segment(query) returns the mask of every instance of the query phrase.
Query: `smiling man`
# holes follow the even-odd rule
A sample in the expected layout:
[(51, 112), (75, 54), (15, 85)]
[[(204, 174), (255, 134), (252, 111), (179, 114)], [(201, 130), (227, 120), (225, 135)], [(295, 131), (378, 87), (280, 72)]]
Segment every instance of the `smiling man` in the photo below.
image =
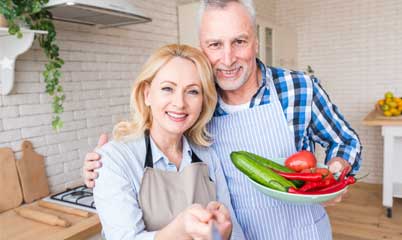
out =
[[(361, 160), (361, 145), (357, 135), (331, 101), (317, 79), (313, 79), (301, 72), (266, 66), (257, 58), (258, 44), (256, 32), (256, 14), (251, 0), (201, 0), (199, 26), (200, 46), (212, 65), (218, 89), (219, 98), (213, 118), (209, 124), (209, 130), (214, 136), (214, 148), (221, 162), (229, 189), (232, 203), (237, 218), (247, 238), (251, 240), (284, 239), (302, 239), (315, 240), (332, 239), (331, 228), (328, 216), (323, 206), (318, 204), (293, 204), (273, 199), (262, 194), (253, 187), (242, 173), (235, 168), (230, 159), (230, 152), (238, 150), (246, 150), (270, 158), (285, 158), (300, 150), (308, 150), (313, 152), (316, 143), (326, 148), (326, 163), (332, 172), (337, 172), (348, 166), (352, 166), (352, 173), (357, 173)], [(100, 157), (91, 153), (87, 155), (84, 170), (87, 185), (92, 186), (97, 175), (92, 170), (100, 165), (95, 160)]]

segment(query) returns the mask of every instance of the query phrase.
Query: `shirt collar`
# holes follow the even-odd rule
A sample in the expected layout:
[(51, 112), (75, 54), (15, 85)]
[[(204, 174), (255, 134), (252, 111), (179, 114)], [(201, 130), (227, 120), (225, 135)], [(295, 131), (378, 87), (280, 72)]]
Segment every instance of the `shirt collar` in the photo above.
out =
[[(153, 140), (150, 136), (150, 141), (152, 153), (153, 163), (155, 167), (156, 162), (163, 161), (165, 165), (169, 165), (169, 161), (168, 159), (158, 147)], [(182, 159), (180, 166), (187, 165), (187, 163), (191, 163), (192, 150), (191, 149), (188, 141), (186, 137), (184, 135), (182, 138), (183, 142)]]

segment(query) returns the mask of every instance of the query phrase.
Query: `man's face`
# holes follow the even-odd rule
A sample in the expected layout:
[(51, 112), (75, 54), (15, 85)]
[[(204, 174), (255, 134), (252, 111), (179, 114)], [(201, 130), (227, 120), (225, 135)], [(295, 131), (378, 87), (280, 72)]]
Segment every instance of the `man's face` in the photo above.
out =
[(209, 59), (212, 65), (218, 86), (225, 91), (234, 91), (240, 89), (249, 79), (252, 74), (256, 72), (256, 56), (258, 47), (258, 43), (252, 23), (251, 19), (244, 7), (238, 3), (233, 2), (228, 4), (225, 8), (209, 8), (205, 11), (201, 21), (200, 32), (200, 46)]

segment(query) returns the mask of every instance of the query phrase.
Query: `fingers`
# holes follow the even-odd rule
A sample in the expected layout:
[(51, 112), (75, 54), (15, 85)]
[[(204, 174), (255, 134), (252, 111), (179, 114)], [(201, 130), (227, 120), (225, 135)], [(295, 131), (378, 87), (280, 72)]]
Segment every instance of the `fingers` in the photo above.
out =
[(94, 152), (91, 152), (86, 155), (84, 163), (84, 170), (87, 171), (92, 171), (96, 169), (101, 167), (100, 155)]
[(224, 217), (228, 219), (230, 219), (230, 213), (229, 211), (222, 203), (214, 201), (210, 201), (212, 202), (209, 202), (206, 208), (209, 211), (213, 213), (218, 212), (220, 213), (218, 214), (223, 214)]
[(89, 188), (94, 188), (95, 186), (95, 181), (86, 179), (84, 181), (86, 186)]
[(346, 167), (350, 168), (349, 172), (351, 170), (351, 166), (350, 165), (347, 161), (340, 157), (334, 157), (328, 162), (328, 166), (329, 170), (333, 173), (337, 173), (340, 172)]
[(212, 214), (201, 206), (202, 205), (196, 204), (192, 204), (188, 209), (189, 213), (198, 220), (202, 222), (206, 223), (212, 218)]
[(101, 147), (108, 142), (108, 138), (107, 134), (103, 133), (99, 138), (98, 143), (96, 147), (96, 148), (100, 148)]
[(346, 195), (347, 197), (347, 190), (346, 190), (341, 194), (340, 194), (336, 197), (335, 198), (330, 200), (326, 202), (321, 203), (321, 205), (325, 207), (329, 206), (333, 206), (336, 205), (336, 204), (341, 202)]
[(222, 203), (220, 203), (216, 201), (212, 201), (208, 203), (206, 207), (207, 210), (211, 211), (218, 210), (221, 204)]

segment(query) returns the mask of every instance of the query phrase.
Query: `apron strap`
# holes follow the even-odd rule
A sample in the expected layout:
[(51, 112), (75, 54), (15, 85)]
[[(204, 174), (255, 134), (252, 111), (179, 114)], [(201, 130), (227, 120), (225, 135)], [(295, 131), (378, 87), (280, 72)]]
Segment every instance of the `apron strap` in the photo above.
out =
[(153, 162), (151, 146), (150, 141), (149, 130), (146, 130), (144, 134), (146, 149), (146, 157), (144, 166), (144, 170), (147, 167), (153, 168)]
[[(153, 168), (153, 164), (152, 151), (150, 141), (149, 130), (146, 130), (144, 134), (146, 149), (146, 157), (144, 167), (144, 170), (146, 167)], [(202, 161), (192, 150), (192, 162), (190, 163), (195, 163), (202, 162)]]
[(193, 150), (192, 152), (192, 163), (202, 162), (201, 158), (200, 160), (199, 158), (194, 152)]

